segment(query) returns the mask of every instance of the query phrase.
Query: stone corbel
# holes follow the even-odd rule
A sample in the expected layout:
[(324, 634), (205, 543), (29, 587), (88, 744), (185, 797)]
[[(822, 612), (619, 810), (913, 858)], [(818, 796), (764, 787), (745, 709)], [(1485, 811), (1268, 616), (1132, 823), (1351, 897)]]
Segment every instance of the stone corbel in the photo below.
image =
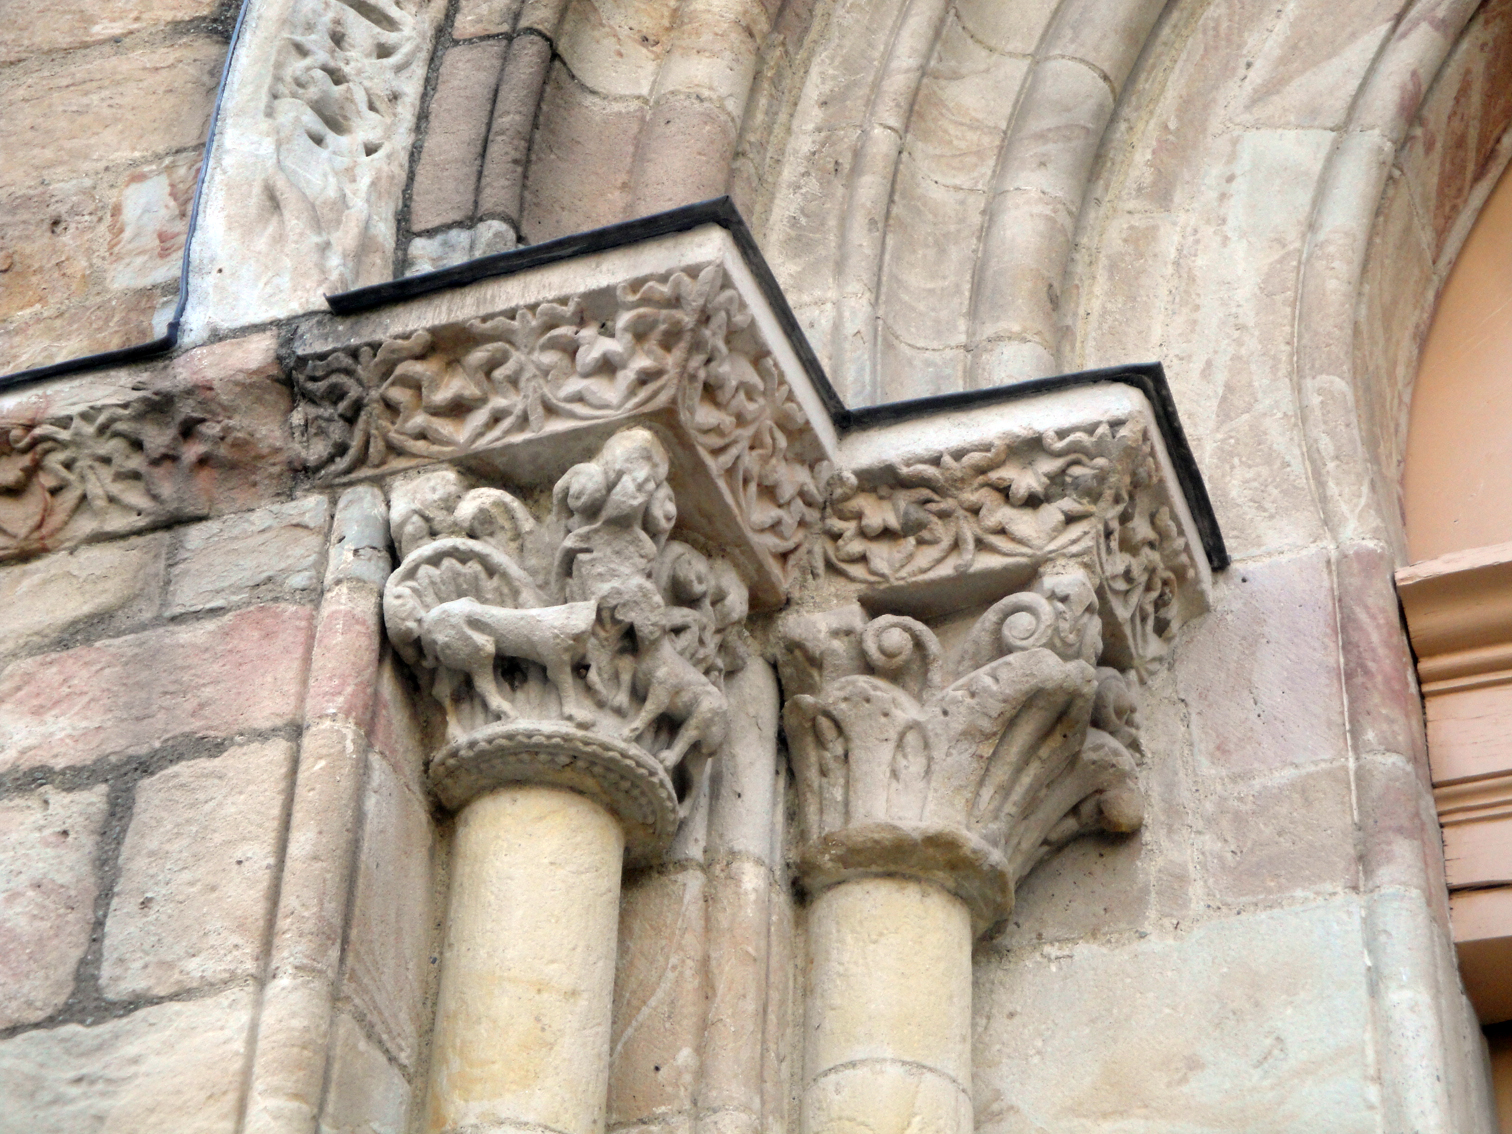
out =
[(798, 875), (812, 902), (802, 1127), (809, 1134), (840, 1129), (971, 1131), (971, 942), (1011, 912), (1016, 884), (1045, 854), (1085, 831), (1133, 832), (1143, 823), (1137, 693), (1141, 678), (1168, 652), (1182, 623), (1205, 608), (1209, 566), (1147, 399), (1129, 386), (1108, 384), (861, 431), (842, 442), (840, 470), (832, 476), (818, 553), (820, 578), (806, 600), (821, 609), (789, 613), (778, 627), (785, 724), (799, 804)]

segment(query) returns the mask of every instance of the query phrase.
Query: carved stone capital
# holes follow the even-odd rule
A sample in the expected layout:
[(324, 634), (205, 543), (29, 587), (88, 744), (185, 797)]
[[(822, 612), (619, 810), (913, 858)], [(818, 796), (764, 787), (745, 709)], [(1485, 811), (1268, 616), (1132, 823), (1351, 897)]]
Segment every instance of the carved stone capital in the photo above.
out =
[(1135, 390), (1072, 391), (939, 420), (887, 427), (843, 442), (841, 469), (830, 478), (815, 594), (853, 599), (827, 610), (791, 613), (779, 623), (779, 655), (785, 694), (784, 725), (798, 788), (801, 878), (811, 891), (867, 875), (903, 874), (937, 883), (966, 901), (979, 932), (1010, 913), (1015, 885), (1046, 853), (1084, 831), (1132, 832), (1142, 825), (1137, 700), (1139, 680), (1166, 655), (1182, 622), (1206, 605), (1207, 564), (1147, 405)]

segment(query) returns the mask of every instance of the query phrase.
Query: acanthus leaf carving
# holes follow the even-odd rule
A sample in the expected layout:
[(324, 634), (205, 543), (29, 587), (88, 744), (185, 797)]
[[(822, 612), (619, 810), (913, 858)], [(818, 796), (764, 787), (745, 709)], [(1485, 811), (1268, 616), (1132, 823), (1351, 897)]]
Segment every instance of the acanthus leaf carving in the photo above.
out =
[(1117, 669), (1096, 666), (1102, 647), (1097, 590), (1085, 566), (1061, 559), (1041, 572), (1032, 588), (1006, 596), (981, 615), (958, 648), (947, 654), (927, 625), (903, 615), (869, 616), (858, 603), (825, 613), (787, 615), (780, 626), (784, 688), (789, 693), (783, 721), (797, 781), (803, 855), (799, 866), (810, 888), (865, 874), (902, 872), (933, 879), (965, 899), (980, 930), (1007, 916), (1016, 884), (1047, 852), (1085, 830), (1132, 831), (1144, 816), (1136, 769), (1137, 722), (1129, 680)]

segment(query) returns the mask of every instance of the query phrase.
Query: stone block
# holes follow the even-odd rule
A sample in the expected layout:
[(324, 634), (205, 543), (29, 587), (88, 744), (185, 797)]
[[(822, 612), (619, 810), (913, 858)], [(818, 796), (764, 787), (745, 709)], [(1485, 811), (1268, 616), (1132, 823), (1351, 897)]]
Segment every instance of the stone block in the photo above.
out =
[(132, 346), (158, 337), (158, 316), (172, 309), (172, 301), (164, 302), (155, 290), (130, 292), (101, 299), (91, 299), (60, 311), (45, 307), (0, 329), (0, 357), (5, 358), (5, 372), (47, 365), (94, 353)]
[(1013, 112), (1015, 99), (1004, 94), (1018, 95), (1030, 64), (1025, 57), (999, 55), (972, 34), (958, 19), (947, 19), (936, 52), (936, 61), (922, 79), (911, 113), (905, 150), (942, 186), (981, 193), (989, 190), (1002, 141)]
[(0, 1098), (5, 1101), (3, 1121), (7, 1129), (37, 1134), (122, 1134), (160, 1130), (183, 1134), (231, 1134), (236, 1129), (244, 1071), (245, 1050), (254, 1001), (251, 989), (237, 988), (208, 999), (166, 1003), (142, 1009), (121, 1018), (26, 1032), (0, 1043)]
[(405, 275), (410, 276), (430, 272), (461, 263), (471, 258), (472, 230), (466, 227), (447, 228), (440, 232), (413, 238), (407, 247)]
[(649, 112), (637, 148), (631, 209), (634, 215), (661, 211), (722, 194), (728, 186), (728, 172), (736, 141), (737, 124), (724, 109), (698, 95), (677, 91), (658, 99)]
[(107, 788), (103, 787), (67, 794), (50, 788), (0, 801), (0, 1030), (41, 1020), (61, 1008), (74, 988), (75, 970), (90, 941), (98, 885), (95, 870), (97, 847), (107, 816)]
[(310, 602), (320, 586), (330, 506), (324, 496), (312, 496), (181, 528), (175, 533), (177, 544), (169, 564), (169, 584), (164, 611), (169, 617), (285, 598)]
[(1142, 833), (1127, 837), (1096, 835), (1079, 838), (1056, 852), (1032, 870), (1018, 887), (1013, 914), (997, 939), (999, 946), (1016, 949), (1044, 941), (1074, 940), (1141, 927), (1150, 914), (1151, 888), (1141, 860), (1144, 850)]
[(202, 346), (175, 357), (164, 383), (172, 391), (193, 391), (203, 412), (222, 423), (217, 451), (209, 469), (202, 472), (209, 511), (221, 513), (259, 506), (286, 492), (291, 482), (289, 426), (290, 396), (277, 359), (277, 332), (261, 332)]
[(1387, 549), (1378, 544), (1355, 543), (1339, 547), (1336, 560), (1343, 679), (1348, 698), (1349, 733), (1357, 754), (1376, 752), (1425, 753), (1421, 703), (1413, 677), (1414, 665), (1392, 580), (1395, 563)]
[(109, 286), (119, 289), (139, 288), (177, 282), (180, 274), (183, 246), (202, 153), (196, 149), (129, 172), (110, 208), (107, 250)]
[(1196, 766), (1205, 771), (1256, 773), (1305, 764), (1343, 760), (1347, 756), (1337, 630), (1327, 551), (1314, 550), (1283, 558), (1237, 563), (1215, 581), (1214, 610), (1189, 631), (1176, 659), (1179, 693), (1191, 710)]
[[(887, 242), (883, 259), (883, 320), (899, 338), (919, 348), (963, 347), (967, 336), (968, 305), (961, 299), (971, 291), (986, 199), (982, 193), (941, 183), (929, 158), (906, 152), (900, 161), (888, 221), (893, 238)], [(888, 375), (889, 380), (901, 386), (906, 379)], [(910, 396), (933, 392), (926, 385)]]
[(414, 177), (411, 198), (410, 227), (416, 232), (466, 222), (473, 217), (476, 191), (495, 93), (507, 44), (492, 39), (483, 43), (455, 45), (444, 54), (429, 108), (429, 124)]
[(1314, 130), (1245, 130), (1213, 142), (1190, 209), (1212, 221), (1188, 226), (1167, 298), (1172, 316), (1164, 331), (1162, 356), (1230, 552), (1239, 559), (1320, 542), (1324, 533), (1313, 487), (1308, 478), (1295, 391), (1274, 377), (1295, 367), (1295, 292), (1317, 175), (1336, 139), (1332, 131)]
[(1321, 8), (1304, 2), (1287, 4), (1277, 24), (1254, 57), (1237, 103), (1229, 112), (1238, 123), (1282, 128), (1317, 127), (1336, 129), (1343, 125), (1359, 85), (1376, 58), (1383, 39), (1393, 28), (1400, 9), (1399, 0), (1367, 0), (1363, 3), (1345, 4)]
[(521, 212), (521, 193), (539, 106), (552, 58), (551, 42), (542, 35), (519, 35), (511, 41), (500, 76), (478, 189), (477, 212), (481, 216), (502, 215), (517, 225)]
[(385, 650), (376, 681), (373, 725), (370, 734), (371, 747), (385, 758), (401, 782), (417, 795), (425, 796), (422, 774), (425, 758), (435, 746), (427, 744), (416, 706), (417, 691), (413, 691), (406, 668), (392, 653)]
[(0, 654), (20, 653), (41, 647), (81, 623), (105, 624), (128, 623), (156, 612), (167, 536), (160, 533), (75, 548), (25, 563), (0, 568)]
[(337, 1016), (333, 1031), (330, 1078), (318, 1129), (321, 1134), (403, 1134), (407, 1130), (412, 1090), (401, 1073), (345, 1012)]
[(1356, 900), (1340, 899), (1327, 903), (1210, 921), (1172, 936), (1151, 936), (1131, 944), (1051, 946), (1027, 956), (978, 965), (974, 1003), (976, 1128), (984, 1134), (1030, 1134), (1037, 1131), (1117, 1129), (1258, 1130), (1312, 1134), (1324, 1114), (1329, 1132), (1364, 1134), (1380, 1129), (1372, 1077), (1370, 989)]
[(109, 999), (167, 996), (210, 985), (256, 976), (260, 970), (275, 884), (283, 817), (293, 763), (293, 746), (285, 740), (234, 747), (219, 757), (185, 761), (139, 783), (133, 813), (121, 853), (120, 874), (105, 927), (100, 986)]
[(615, 980), (607, 1122), (617, 1125), (692, 1113), (698, 1077), (698, 1055), (705, 1024), (707, 971), (705, 967), (706, 925), (705, 875), (695, 868), (642, 876), (625, 887), (621, 898), (620, 943)]
[[(513, 30), (522, 6), (522, 0), (460, 0), (452, 28), (453, 39), (462, 40), (481, 36), (507, 34)], [(555, 29), (545, 28), (548, 34)]]
[(1217, 784), (1206, 780), (1203, 785), (1209, 792), (1197, 835), (1197, 858), (1212, 900), (1229, 905), (1271, 900), (1299, 894), (1324, 894), (1357, 888), (1358, 876), (1349, 768), (1344, 763), (1289, 772), (1264, 781)]
[(104, 45), (63, 56), (43, 57), (14, 68), (0, 82), (0, 150), (9, 156), (0, 171), (0, 191), (29, 187), (46, 178), (55, 179), (197, 146), (203, 142), (226, 48), (224, 41), (205, 33), (141, 45)]
[[(0, 320), (39, 308), (58, 309), (86, 294), (96, 243), (103, 222), (102, 211), (91, 181), (71, 181), (9, 196), (0, 217), (0, 264), (6, 265), (0, 275)], [(13, 368), (7, 360), (6, 371)]]
[(43, 52), (60, 51), (87, 45), (176, 22), (213, 16), (220, 6), (219, 0), (126, 0), (103, 7), (94, 0), (62, 0), (48, 5), (44, 19), (35, 7), (23, 4), (0, 5), (0, 64), (13, 63)]
[(368, 756), (365, 813), (351, 924), (349, 928), (343, 992), (363, 1011), (370, 1028), (405, 1069), (413, 1070), (426, 1022), (423, 1018), (433, 936), (440, 911), (432, 911), (436, 843), (426, 801), (400, 781), (380, 756)]
[(1005, 5), (988, 0), (964, 0), (954, 6), (953, 14), (971, 36), (999, 54), (1028, 55), (1034, 51), (1057, 4), (1052, 0), (1030, 0), (1026, 3)]
[(272, 603), (189, 625), (164, 627), (94, 645), (14, 661), (0, 676), (0, 768), (83, 765), (102, 756), (148, 751), (179, 735), (213, 737), (289, 725), (299, 719), (310, 641), (311, 612), (304, 608)]
[(553, 65), (542, 98), (538, 128), (530, 147), (530, 175), (522, 204), (521, 233), (531, 244), (608, 224), (625, 218), (629, 203), (631, 169), (644, 108), (634, 101), (607, 99), (580, 86), (560, 63)]
[[(553, 35), (557, 54), (575, 77), (580, 89), (611, 98), (649, 99), (673, 28), (675, 8), (665, 5), (624, 5), (603, 0), (587, 0), (565, 12)], [(530, 19), (529, 13), (522, 13), (527, 23)]]

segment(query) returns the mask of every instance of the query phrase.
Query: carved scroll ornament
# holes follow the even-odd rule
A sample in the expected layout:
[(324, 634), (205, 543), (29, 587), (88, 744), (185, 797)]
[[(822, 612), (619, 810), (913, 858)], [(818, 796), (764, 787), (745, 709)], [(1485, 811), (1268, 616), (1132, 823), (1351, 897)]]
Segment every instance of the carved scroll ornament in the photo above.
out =
[(878, 588), (904, 587), (996, 570), (1031, 574), (1057, 559), (1080, 558), (1088, 563), (1118, 662), (1141, 672), (1166, 653), (1181, 620), (1176, 600), (1178, 589), (1197, 584), (1195, 554), (1170, 506), (1149, 488), (1160, 479), (1155, 447), (1147, 426), (1140, 420), (1114, 420), (1083, 430), (1037, 432), (985, 442), (965, 453), (943, 453), (931, 462), (893, 463), (877, 469), (837, 473), (829, 480), (822, 553), (828, 570), (848, 580)]
[(664, 849), (729, 730), (723, 676), (746, 662), (740, 627), (747, 610), (746, 588), (732, 567), (670, 537), (678, 505), (667, 482), (669, 457), (660, 440), (645, 428), (629, 428), (611, 437), (593, 460), (572, 467), (554, 486), (550, 518), (539, 523), (520, 499), (498, 488), (468, 488), (459, 473), (449, 468), (424, 474), (395, 488), (390, 521), (403, 561), (386, 585), (384, 607), (389, 636), (444, 712), (448, 744), (431, 761), (431, 782), (441, 800), (454, 808), (500, 782), (555, 782), (598, 798), (623, 819), (632, 858), (651, 859)]
[(1086, 831), (1132, 832), (1142, 824), (1143, 804), (1137, 777), (1137, 719), (1129, 679), (1116, 669), (1095, 666), (1102, 647), (1097, 595), (1088, 571), (1064, 561), (1042, 574), (1031, 589), (1004, 597), (980, 616), (958, 649), (946, 654), (933, 631), (913, 618), (889, 614), (870, 619), (859, 605), (787, 617), (781, 628), (785, 728), (798, 789), (802, 842), (800, 873), (811, 890), (859, 876), (901, 873), (934, 881), (965, 900), (979, 931), (1008, 916), (1017, 882), (1048, 852)]
[(0, 559), (33, 553), (66, 543), (135, 531), (210, 514), (215, 494), (214, 468), (230, 468), (267, 457), (217, 405), (194, 394), (157, 392), (124, 402), (91, 406), (29, 422), (0, 422)]
[(654, 419), (685, 433), (760, 548), (777, 563), (781, 574), (820, 520), (821, 495), (814, 475), (827, 476), (822, 450), (772, 358), (747, 331), (753, 316), (718, 264), (619, 286), (613, 313), (596, 313), (580, 297), (523, 307), (496, 316), (436, 327), (369, 347), (336, 352), (302, 362), (293, 377), (298, 400), (291, 422), (306, 470), (323, 479), (488, 451), (534, 436), (610, 423)]

